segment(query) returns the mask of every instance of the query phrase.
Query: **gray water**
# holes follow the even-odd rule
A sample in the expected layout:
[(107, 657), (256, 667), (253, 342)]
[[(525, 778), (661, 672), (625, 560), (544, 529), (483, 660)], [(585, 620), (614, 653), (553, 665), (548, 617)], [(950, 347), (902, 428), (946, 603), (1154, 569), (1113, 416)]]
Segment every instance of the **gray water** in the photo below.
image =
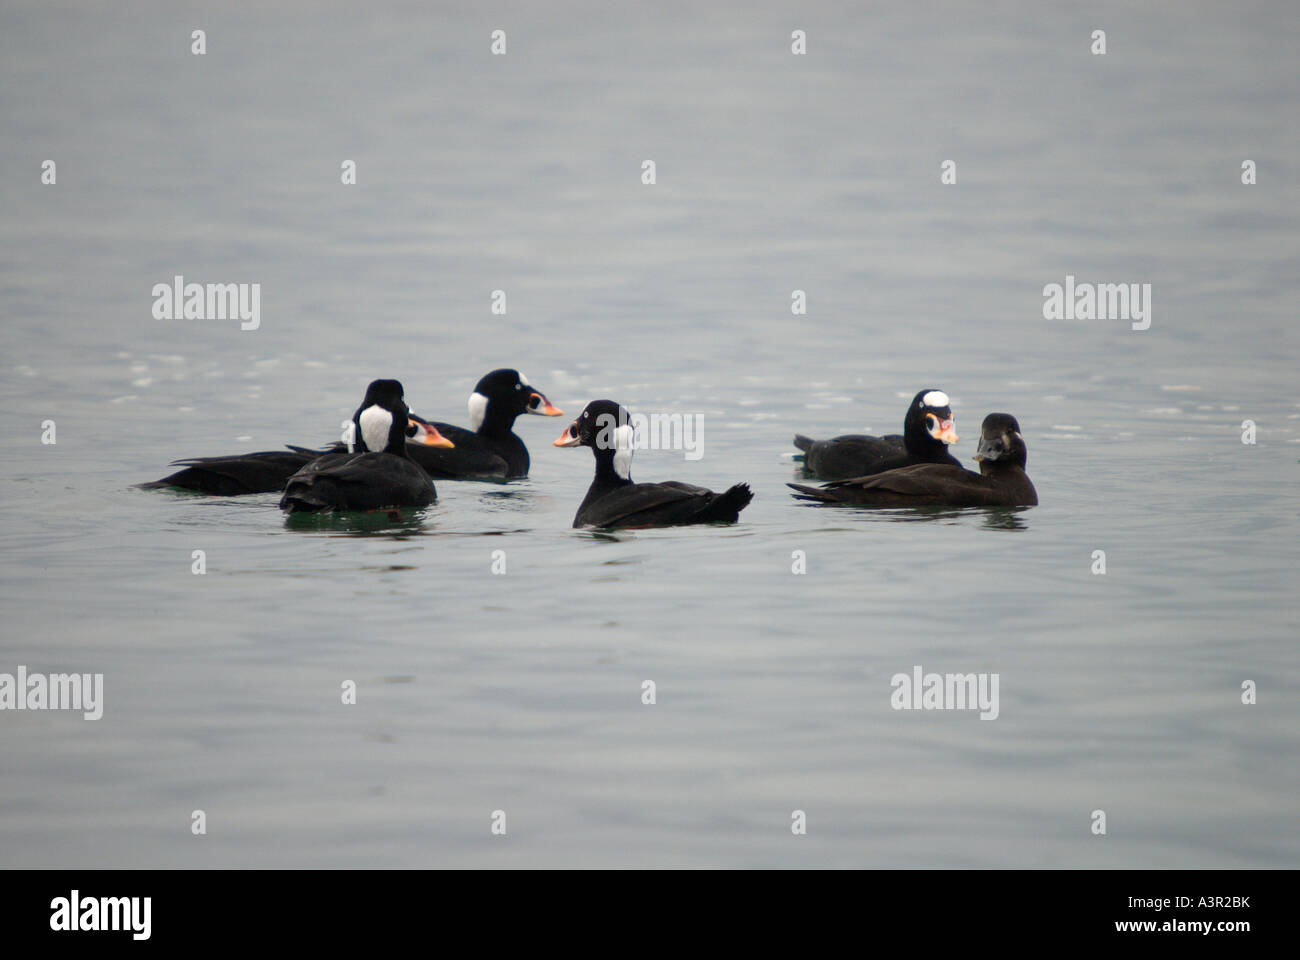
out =
[[(1294, 867), (1300, 864), (1296, 605), (1300, 398), (1296, 398), (1298, 18), (1294, 4), (934, 5), (471, 4), (394, 7), (6, 4), (0, 14), (0, 302), (3, 306), (0, 671), (103, 672), (104, 717), (49, 711), (0, 712), (0, 867), (462, 866)], [(738, 525), (599, 534), (569, 528), (592, 472), (590, 452), (551, 448), (566, 419), (521, 418), (533, 475), (508, 484), (438, 482), (438, 503), (402, 526), (288, 526), (271, 495), (224, 499), (134, 489), (177, 457), (330, 442), (373, 377), (401, 378), (413, 411), (458, 424), (479, 375), (516, 366), (572, 417), (592, 398), (705, 417), (704, 458), (641, 450), (633, 477), (755, 489)], [(967, 464), (985, 412), (1018, 416), (1042, 505), (1025, 511), (873, 512), (802, 505), (790, 498), (792, 433), (897, 432), (910, 395), (932, 385), (951, 393)], [(1000, 715), (891, 709), (891, 676), (927, 671), (998, 673)], [(186, 280), (262, 284), (260, 329), (225, 320), (154, 320), (152, 285)], [(1152, 283), (1152, 321), (1043, 319), (1043, 287), (1069, 274), (1083, 281)], [(791, 55), (791, 30), (807, 31), (808, 55)], [(207, 54), (189, 53), (194, 28), (207, 30)], [(1107, 30), (1107, 55), (1088, 52), (1096, 28)], [(494, 289), (507, 291), (508, 315), (490, 313)], [(506, 56), (488, 52), (496, 28), (507, 31)], [(790, 313), (794, 289), (807, 291), (807, 315)], [(57, 184), (39, 182), (43, 160), (57, 161)], [(1242, 160), (1257, 163), (1258, 184), (1241, 184)], [(191, 811), (206, 812), (207, 835), (191, 834)]]

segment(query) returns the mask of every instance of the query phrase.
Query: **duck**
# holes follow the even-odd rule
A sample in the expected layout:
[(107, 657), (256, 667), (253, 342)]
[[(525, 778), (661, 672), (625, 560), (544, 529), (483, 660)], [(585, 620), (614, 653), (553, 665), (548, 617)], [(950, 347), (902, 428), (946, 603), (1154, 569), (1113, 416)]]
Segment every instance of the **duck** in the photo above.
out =
[(1016, 417), (1006, 413), (991, 413), (983, 420), (980, 438), (974, 458), (980, 465), (980, 473), (944, 463), (921, 463), (858, 478), (835, 481), (819, 487), (791, 484), (797, 499), (836, 504), (852, 504), (871, 507), (1025, 507), (1039, 504), (1036, 489), (1026, 473), (1027, 447)]
[[(499, 369), (481, 377), (469, 400), (470, 430), (445, 424), (436, 424), (411, 414), (413, 432), (409, 438), (408, 455), (435, 478), (442, 479), (514, 479), (528, 476), (529, 458), (524, 442), (511, 431), (515, 417), (525, 412), (557, 417), (564, 414), (515, 370)], [(141, 489), (181, 488), (211, 495), (228, 496), (283, 491), (289, 477), (325, 454), (349, 452), (349, 445), (338, 442), (322, 449), (291, 445), (280, 451), (263, 451), (244, 454), (180, 459), (170, 464), (184, 468), (156, 481), (139, 484)], [(455, 437), (454, 445), (433, 442), (445, 438), (443, 431)]]
[(819, 442), (799, 433), (794, 438), (794, 445), (804, 453), (805, 474), (824, 480), (854, 478), (919, 463), (943, 463), (960, 468), (960, 462), (948, 452), (948, 446), (958, 442), (949, 396), (941, 390), (928, 388), (918, 392), (909, 405), (904, 421), (904, 434), (879, 437), (860, 435), (846, 435)]
[(747, 483), (737, 483), (721, 494), (700, 486), (675, 481), (636, 484), (631, 478), (631, 463), (635, 445), (635, 432), (627, 410), (612, 400), (591, 401), (552, 445), (567, 448), (585, 446), (592, 448), (596, 463), (595, 476), (574, 518), (572, 526), (606, 528), (656, 527), (737, 521), (739, 513), (752, 501), (753, 494)]
[(170, 465), (183, 467), (165, 478), (136, 485), (141, 489), (179, 488), (216, 496), (235, 496), (258, 493), (282, 491), (288, 478), (317, 458), (332, 451), (328, 449), (317, 450), (294, 446), (289, 446), (283, 451), (262, 451), (236, 455), (189, 458), (172, 461)]
[[(412, 461), (407, 454), (410, 419), (402, 385), (398, 380), (380, 379), (370, 383), (363, 401), (353, 418), (356, 449), (352, 452), (328, 453), (313, 460), (294, 473), (287, 481), (279, 507), (288, 513), (362, 511), (426, 506), (436, 500), (436, 490), (430, 476)], [(434, 433), (425, 429), (426, 443), (436, 443), (439, 448), (451, 449), (451, 441)]]
[(541, 391), (532, 386), (526, 376), (514, 369), (498, 369), (487, 374), (478, 381), (468, 400), (469, 428), (413, 418), (454, 442), (454, 448), (440, 448), (424, 445), (414, 447), (408, 451), (414, 461), (436, 479), (465, 479), (506, 480), (527, 477), (530, 467), (530, 456), (524, 443), (513, 431), (514, 422), (520, 415), (563, 416), (563, 411), (553, 405)]

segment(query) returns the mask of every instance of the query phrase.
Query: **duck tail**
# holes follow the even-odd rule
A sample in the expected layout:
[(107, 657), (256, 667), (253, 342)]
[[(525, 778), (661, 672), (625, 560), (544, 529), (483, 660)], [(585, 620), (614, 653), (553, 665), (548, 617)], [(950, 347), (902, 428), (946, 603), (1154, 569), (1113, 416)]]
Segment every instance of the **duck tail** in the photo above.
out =
[(822, 502), (836, 502), (836, 498), (825, 489), (798, 484), (790, 483), (786, 485), (798, 492), (794, 495), (796, 499), (807, 500)]
[(739, 514), (753, 499), (752, 491), (747, 483), (738, 483), (719, 495), (709, 506), (708, 512), (711, 518), (718, 521), (735, 522)]
[(732, 505), (737, 513), (748, 505), (753, 500), (753, 493), (748, 483), (737, 483), (724, 492), (722, 499)]

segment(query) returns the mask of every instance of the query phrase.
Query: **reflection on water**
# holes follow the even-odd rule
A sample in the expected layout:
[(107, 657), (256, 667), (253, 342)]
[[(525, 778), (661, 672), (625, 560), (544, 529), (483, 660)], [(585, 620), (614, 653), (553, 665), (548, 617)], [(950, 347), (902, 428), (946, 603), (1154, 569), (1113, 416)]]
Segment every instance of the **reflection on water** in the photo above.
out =
[(1033, 508), (1025, 507), (1019, 508), (990, 508), (985, 511), (984, 524), (986, 529), (1007, 530), (1022, 530), (1027, 529), (1027, 519), (1020, 515)]
[(486, 510), (503, 513), (530, 513), (536, 510), (539, 499), (538, 491), (527, 486), (527, 481), (510, 481), (514, 485), (508, 489), (491, 489), (483, 491), (478, 498), (481, 505)]
[(601, 543), (621, 543), (636, 539), (636, 535), (633, 530), (625, 528), (605, 530), (590, 528), (579, 528), (574, 530), (575, 538)]
[(978, 518), (982, 521), (981, 526), (987, 529), (1010, 530), (1022, 530), (1027, 528), (1027, 518), (1022, 515), (1036, 508), (1032, 507), (974, 507), (960, 508), (933, 506), (905, 507), (872, 507), (859, 504), (827, 503), (799, 501), (797, 507), (818, 510), (842, 511), (851, 515), (855, 521), (866, 522), (876, 521), (894, 523), (927, 523)]
[(425, 526), (427, 511), (423, 508), (396, 508), (386, 510), (330, 512), (297, 512), (285, 514), (284, 525), (287, 530), (363, 536), (390, 536), (394, 539), (403, 539), (429, 532)]

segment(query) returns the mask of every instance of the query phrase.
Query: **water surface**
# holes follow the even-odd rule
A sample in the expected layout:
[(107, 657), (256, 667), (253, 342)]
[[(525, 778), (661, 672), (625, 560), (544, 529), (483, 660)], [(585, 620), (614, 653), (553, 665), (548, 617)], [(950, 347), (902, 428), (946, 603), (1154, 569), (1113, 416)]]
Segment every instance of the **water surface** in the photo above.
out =
[[(1297, 499), (1297, 17), (1289, 4), (1182, 4), (1061, 10), (1029, 5), (884, 9), (493, 4), (383, 10), (32, 4), (0, 12), (0, 302), (3, 306), (0, 442), (0, 670), (104, 672), (105, 714), (0, 713), (0, 866), (787, 866), (1296, 867), (1300, 666), (1296, 650)], [(438, 483), (438, 504), (397, 526), (286, 524), (272, 495), (220, 499), (133, 489), (176, 457), (332, 441), (373, 377), (400, 377), (414, 411), (460, 424), (476, 378), (515, 365), (571, 415), (599, 396), (636, 410), (704, 415), (705, 457), (640, 451), (633, 476), (755, 488), (739, 525), (599, 535), (569, 528), (593, 469), (589, 452), (550, 448), (566, 420), (521, 419), (533, 476), (513, 484)], [(1005, 409), (1021, 420), (1042, 505), (1027, 511), (868, 512), (803, 505), (788, 497), (792, 433), (897, 432), (908, 397), (930, 385), (951, 393), (968, 463), (983, 414)], [(1000, 716), (891, 710), (891, 675), (924, 669), (1000, 674)], [(151, 286), (173, 278), (262, 284), (262, 324), (153, 319)], [(1153, 322), (1043, 320), (1042, 286), (1078, 279), (1153, 284)], [(809, 55), (788, 53), (793, 28), (808, 31)], [(1088, 36), (1107, 29), (1108, 55), (1091, 57)], [(508, 30), (507, 56), (487, 52), (495, 28)], [(1240, 185), (1241, 160), (1257, 161), (1259, 184)], [(188, 53), (194, 28), (207, 30), (207, 56)], [(958, 162), (956, 186), (938, 183), (942, 160)], [(358, 184), (339, 184), (344, 159), (357, 161)], [(56, 186), (38, 181), (46, 158), (58, 161)], [(791, 836), (793, 810), (807, 812), (808, 835)], [(507, 316), (488, 310), (495, 289), (508, 292)], [(490, 834), (492, 811), (506, 811), (508, 835)], [(789, 312), (794, 289), (807, 292), (807, 316)], [(207, 812), (207, 836), (189, 832), (194, 809)], [(1239, 702), (1244, 680), (1258, 683), (1258, 705)], [(657, 161), (657, 184), (640, 183), (644, 159)], [(1106, 837), (1089, 832), (1095, 809), (1108, 816)], [(57, 445), (40, 444), (45, 419), (57, 422)]]

